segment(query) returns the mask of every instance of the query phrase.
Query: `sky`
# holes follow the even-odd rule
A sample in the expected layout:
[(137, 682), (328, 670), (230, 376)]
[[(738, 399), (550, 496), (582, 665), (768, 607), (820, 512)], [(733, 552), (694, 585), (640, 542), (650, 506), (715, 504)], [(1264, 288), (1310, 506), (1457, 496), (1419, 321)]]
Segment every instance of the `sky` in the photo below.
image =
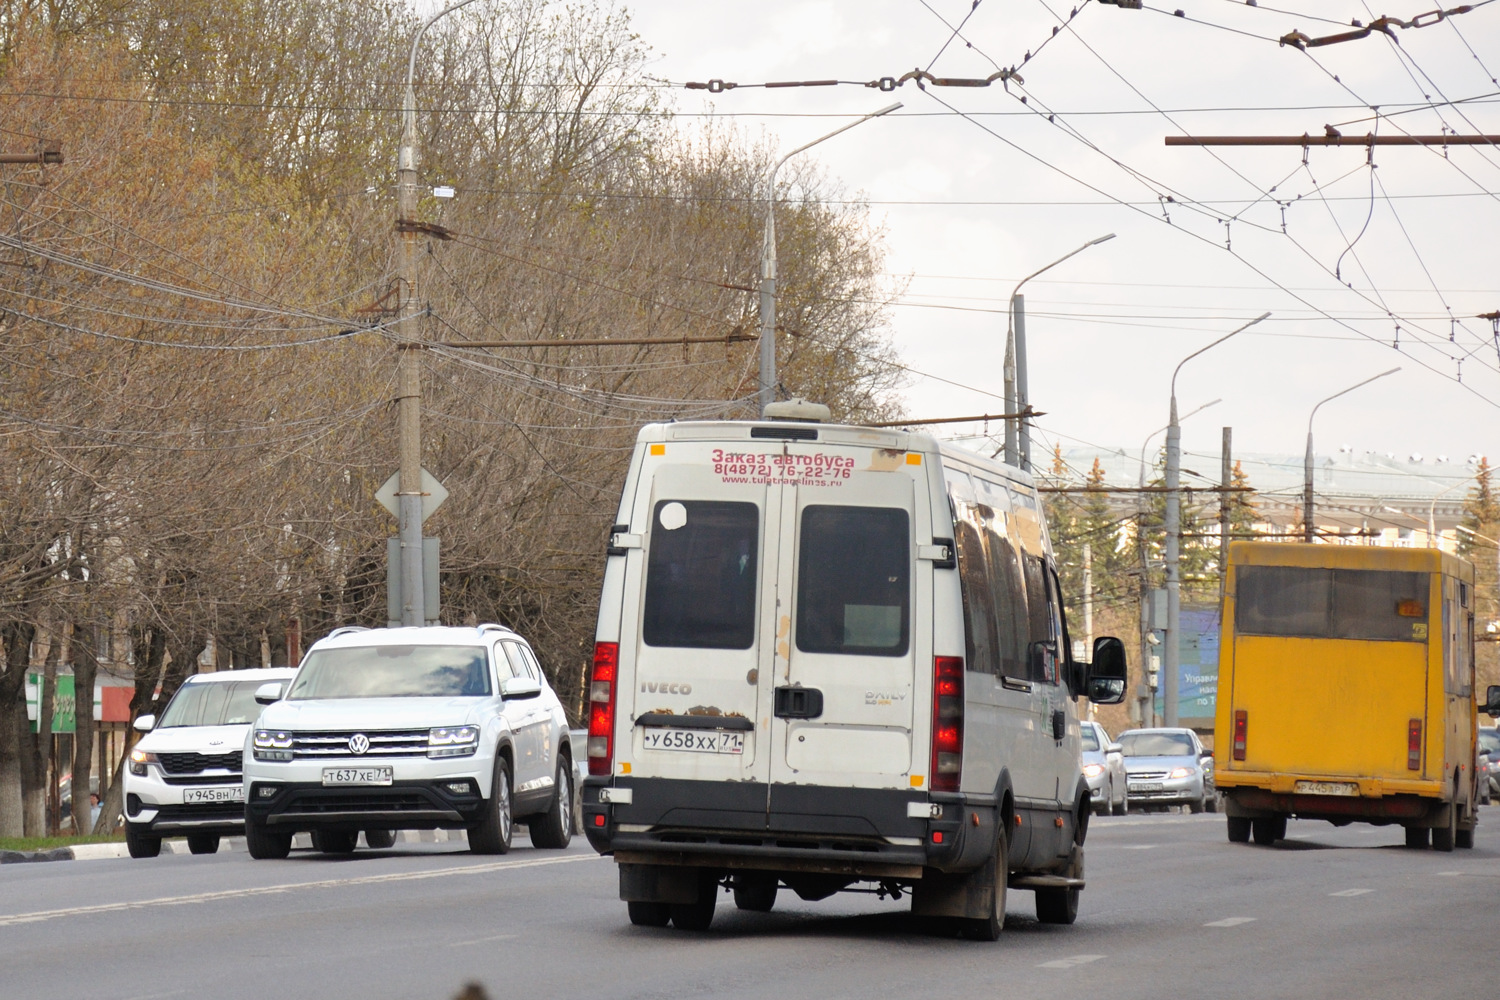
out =
[[(630, 5), (633, 27), (655, 51), (651, 74), (668, 81), (872, 80), (921, 67), (940, 77), (982, 77), (1012, 67), (1022, 78), (981, 88), (903, 86), (889, 94), (857, 86), (670, 92), (684, 129), (698, 129), (705, 113), (730, 117), (743, 135), (789, 150), (898, 99), (905, 106), (802, 153), (871, 207), (871, 221), (886, 227), (890, 280), (905, 292), (890, 313), (892, 342), (913, 373), (904, 391), (908, 417), (1001, 413), (1006, 302), (1016, 281), (1099, 236), (1116, 234), (1030, 281), (1025, 288), (1031, 400), (1039, 412), (1033, 456), (1089, 444), (1137, 451), (1166, 422), (1172, 370), (1190, 353), (1268, 311), (1271, 317), (1185, 364), (1176, 380), (1180, 413), (1223, 400), (1182, 423), (1185, 449), (1216, 454), (1224, 425), (1233, 427), (1236, 450), (1299, 454), (1314, 403), (1372, 375), (1403, 369), (1321, 407), (1313, 430), (1320, 455), (1341, 448), (1460, 463), (1473, 454), (1500, 456), (1500, 347), (1485, 313), (1500, 309), (1500, 148), (1472, 147), (1347, 147), (1207, 148), (1165, 146), (1166, 135), (1322, 135), (1329, 124), (1344, 134), (1500, 134), (1500, 1), (1416, 27), (1303, 50), (1277, 42), (1294, 29), (1316, 39), (1374, 19), (1360, 0), (1179, 0), (1134, 11), (1089, 0), (1074, 8), (1046, 0), (640, 0)], [(1392, 0), (1374, 12), (1411, 20), (1431, 7), (1417, 0)]]

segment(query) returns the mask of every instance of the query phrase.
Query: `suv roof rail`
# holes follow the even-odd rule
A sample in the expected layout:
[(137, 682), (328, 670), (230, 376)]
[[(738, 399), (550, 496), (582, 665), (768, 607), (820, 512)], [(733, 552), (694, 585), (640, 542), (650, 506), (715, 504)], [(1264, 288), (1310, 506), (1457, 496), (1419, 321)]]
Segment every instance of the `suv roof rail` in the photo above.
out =
[(489, 622), (478, 624), (476, 627), (481, 633), (489, 630), (502, 631), (508, 633), (512, 631), (509, 627), (496, 623)]
[(347, 625), (335, 629), (324, 638), (331, 638), (350, 633), (369, 630), (367, 626), (351, 625)]

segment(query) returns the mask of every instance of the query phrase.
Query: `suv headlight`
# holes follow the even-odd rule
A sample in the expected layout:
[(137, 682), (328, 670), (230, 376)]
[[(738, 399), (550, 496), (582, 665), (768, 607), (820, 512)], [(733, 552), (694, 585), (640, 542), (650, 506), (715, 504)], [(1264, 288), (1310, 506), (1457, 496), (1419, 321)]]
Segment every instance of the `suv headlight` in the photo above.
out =
[(1171, 770), (1168, 775), (1168, 779), (1178, 779), (1190, 777), (1194, 774), (1194, 769), (1189, 767), (1176, 767)]
[(477, 751), (480, 730), (477, 726), (467, 725), (465, 726), (434, 728), (430, 730), (428, 757), (433, 758), (471, 756)]
[(1103, 773), (1105, 769), (1103, 764), (1097, 763), (1091, 763), (1086, 765), (1082, 769), (1083, 775), (1089, 778), (1097, 777)]
[(134, 749), (129, 756), (130, 762), (129, 767), (131, 774), (144, 777), (147, 773), (147, 764), (159, 762), (158, 756), (154, 753)]
[(289, 761), (293, 759), (293, 734), (282, 731), (256, 730), (253, 739), (253, 755), (256, 760), (277, 761)]

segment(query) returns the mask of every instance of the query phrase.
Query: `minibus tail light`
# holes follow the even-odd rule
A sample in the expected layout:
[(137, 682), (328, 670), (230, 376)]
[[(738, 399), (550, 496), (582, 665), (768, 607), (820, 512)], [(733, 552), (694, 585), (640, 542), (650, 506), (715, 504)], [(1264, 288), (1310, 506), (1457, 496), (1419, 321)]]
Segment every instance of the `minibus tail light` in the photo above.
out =
[(1409, 770), (1417, 771), (1421, 769), (1422, 745), (1422, 720), (1412, 718), (1409, 722), (1408, 735), (1408, 751), (1407, 766)]
[(934, 659), (934, 680), (932, 706), (931, 769), (930, 789), (937, 791), (957, 792), (961, 782), (964, 711), (964, 662), (962, 657), (939, 656)]
[(611, 775), (613, 766), (613, 742), (616, 700), (618, 659), (618, 642), (598, 642), (595, 647), (590, 684), (590, 703), (587, 751), (590, 775)]
[(1233, 743), (1233, 760), (1242, 761), (1246, 760), (1247, 714), (1246, 710), (1236, 710), (1234, 714)]

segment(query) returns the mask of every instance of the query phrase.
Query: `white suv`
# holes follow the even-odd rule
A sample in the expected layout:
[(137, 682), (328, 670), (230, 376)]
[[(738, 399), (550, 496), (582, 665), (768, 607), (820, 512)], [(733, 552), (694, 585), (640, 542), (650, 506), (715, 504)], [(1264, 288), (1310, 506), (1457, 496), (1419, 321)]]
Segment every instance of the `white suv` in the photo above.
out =
[(296, 673), (291, 668), (241, 670), (195, 675), (186, 679), (160, 716), (144, 715), (136, 719), (135, 728), (146, 734), (132, 750), (124, 776), (127, 847), (134, 859), (158, 856), (163, 836), (186, 835), (192, 854), (215, 854), (222, 836), (240, 834), (244, 827), (242, 760), (245, 738), (261, 707), (255, 702), (256, 689), (269, 682), (286, 682)]
[(526, 641), (509, 629), (492, 624), (475, 627), (340, 628), (311, 647), (290, 687), (269, 684), (255, 695), (266, 707), (245, 743), (244, 791), (247, 846), (253, 858), (285, 858), (295, 831), (311, 831), (315, 847), (329, 854), (354, 851), (360, 830), (371, 847), (390, 847), (397, 829), (466, 829), (472, 852), (494, 854), (509, 851), (514, 820), (527, 821), (534, 847), (563, 848), (571, 839), (573, 772), (566, 716)]

